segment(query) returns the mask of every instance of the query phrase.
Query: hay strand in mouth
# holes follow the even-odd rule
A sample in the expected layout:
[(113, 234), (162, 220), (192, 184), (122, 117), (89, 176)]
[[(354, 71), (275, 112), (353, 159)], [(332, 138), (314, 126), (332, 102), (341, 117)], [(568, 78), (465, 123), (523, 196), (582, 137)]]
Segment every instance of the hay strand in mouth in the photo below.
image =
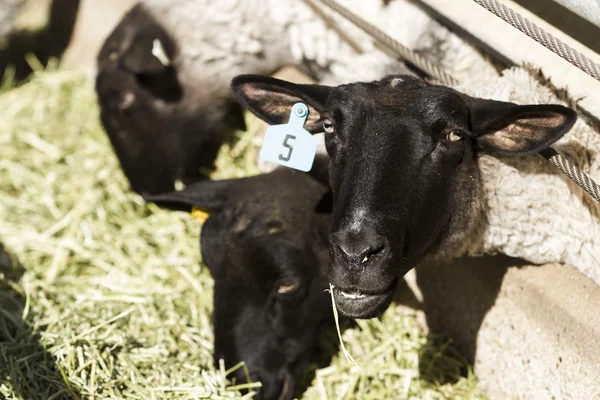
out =
[(342, 337), (339, 321), (339, 317), (337, 309), (335, 302), (334, 291), (334, 286), (329, 282), (329, 290), (331, 298), (332, 304), (332, 308), (334, 319), (335, 324), (339, 340), (341, 349), (346, 358), (348, 362), (352, 362), (359, 370), (363, 370), (362, 369), (355, 360), (352, 356), (347, 350), (344, 344), (344, 341)]

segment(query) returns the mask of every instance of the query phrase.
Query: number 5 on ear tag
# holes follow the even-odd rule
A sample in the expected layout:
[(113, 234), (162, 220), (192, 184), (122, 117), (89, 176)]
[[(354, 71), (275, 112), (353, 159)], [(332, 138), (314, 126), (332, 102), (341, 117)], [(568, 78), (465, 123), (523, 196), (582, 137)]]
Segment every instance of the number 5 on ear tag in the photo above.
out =
[(287, 124), (268, 126), (260, 154), (261, 159), (306, 172), (310, 171), (316, 154), (317, 146), (317, 140), (303, 127), (308, 115), (308, 107), (303, 103), (295, 103)]

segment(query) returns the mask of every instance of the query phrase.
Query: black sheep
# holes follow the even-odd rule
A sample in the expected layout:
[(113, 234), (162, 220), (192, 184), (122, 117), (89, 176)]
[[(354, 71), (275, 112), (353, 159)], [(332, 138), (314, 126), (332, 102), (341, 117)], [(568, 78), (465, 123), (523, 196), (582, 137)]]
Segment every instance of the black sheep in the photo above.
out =
[[(328, 236), (330, 217), (330, 199), (328, 187), (322, 183), (327, 173), (318, 166), (326, 167), (327, 160), (317, 160), (311, 175), (288, 169), (278, 169), (268, 174), (248, 178), (217, 181), (203, 181), (188, 186), (183, 191), (147, 196), (146, 200), (170, 209), (189, 211), (194, 206), (208, 210), (211, 214), (202, 227), (201, 244), (202, 256), (215, 281), (213, 319), (215, 335), (214, 353), (215, 361), (224, 358), (227, 368), (245, 360), (253, 379), (262, 382), (259, 397), (263, 399), (292, 399), (323, 327), (333, 321), (330, 299), (327, 292)], [(240, 369), (237, 376), (238, 382), (247, 380)]]

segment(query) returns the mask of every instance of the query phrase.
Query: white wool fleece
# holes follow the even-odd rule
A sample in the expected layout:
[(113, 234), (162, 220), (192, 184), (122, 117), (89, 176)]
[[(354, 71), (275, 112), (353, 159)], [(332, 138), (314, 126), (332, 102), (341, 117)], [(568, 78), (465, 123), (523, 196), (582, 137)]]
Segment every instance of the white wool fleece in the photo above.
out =
[[(552, 165), (539, 155), (524, 157), (503, 157), (481, 156), (479, 162), (485, 193), (487, 224), (482, 237), (473, 239), (470, 254), (491, 253), (502, 253), (540, 264), (554, 262), (568, 263), (574, 266), (600, 284), (600, 205)], [(546, 87), (537, 82), (528, 72), (521, 68), (515, 68), (504, 71), (502, 76), (488, 81), (485, 85), (462, 85), (459, 90), (474, 96), (523, 104), (555, 103), (564, 104)], [(553, 146), (597, 182), (600, 182), (600, 134), (579, 119), (572, 129)]]
[[(178, 44), (180, 51), (174, 62), (181, 74), (180, 79), (186, 86), (203, 83), (198, 91), (190, 90), (197, 97), (206, 98), (207, 93), (220, 93), (233, 76), (244, 73), (271, 73), (284, 64), (306, 65), (323, 83), (338, 83), (374, 80), (397, 70), (403, 71), (398, 62), (375, 46), (372, 39), (346, 20), (323, 6), (310, 6), (308, 0), (184, 0), (144, 0), (145, 7), (166, 29)], [(446, 68), (460, 79), (486, 79), (497, 75), (495, 70), (480, 53), (433, 20), (413, 4), (403, 0), (396, 0), (385, 6), (382, 0), (339, 0), (342, 4), (378, 26), (407, 46), (418, 50), (431, 60)], [(477, 73), (465, 70), (465, 65), (477, 66)], [(210, 88), (205, 87), (207, 77), (213, 78)]]

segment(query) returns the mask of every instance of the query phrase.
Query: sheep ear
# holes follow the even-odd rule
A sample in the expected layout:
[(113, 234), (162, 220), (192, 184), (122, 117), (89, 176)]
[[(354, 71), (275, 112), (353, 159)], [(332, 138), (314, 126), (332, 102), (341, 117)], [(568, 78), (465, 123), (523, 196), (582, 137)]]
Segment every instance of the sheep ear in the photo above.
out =
[(575, 111), (567, 107), (552, 104), (538, 105), (519, 105), (505, 102), (472, 98), (467, 98), (471, 128), (480, 149), (489, 153), (509, 155), (524, 155), (538, 152), (548, 147), (567, 133), (575, 123), (577, 116)]
[(191, 184), (181, 191), (174, 191), (160, 194), (144, 195), (144, 199), (148, 202), (153, 202), (163, 208), (180, 211), (191, 211), (192, 207), (197, 207), (211, 211), (221, 209), (227, 201), (230, 188), (233, 186), (233, 180), (212, 181), (206, 180)]
[(241, 75), (234, 78), (231, 85), (233, 93), (240, 104), (271, 125), (287, 123), (293, 105), (298, 102), (304, 102), (309, 107), (309, 114), (303, 128), (312, 133), (323, 132), (321, 113), (323, 112), (332, 87), (317, 85), (295, 84), (274, 78), (256, 75)]

